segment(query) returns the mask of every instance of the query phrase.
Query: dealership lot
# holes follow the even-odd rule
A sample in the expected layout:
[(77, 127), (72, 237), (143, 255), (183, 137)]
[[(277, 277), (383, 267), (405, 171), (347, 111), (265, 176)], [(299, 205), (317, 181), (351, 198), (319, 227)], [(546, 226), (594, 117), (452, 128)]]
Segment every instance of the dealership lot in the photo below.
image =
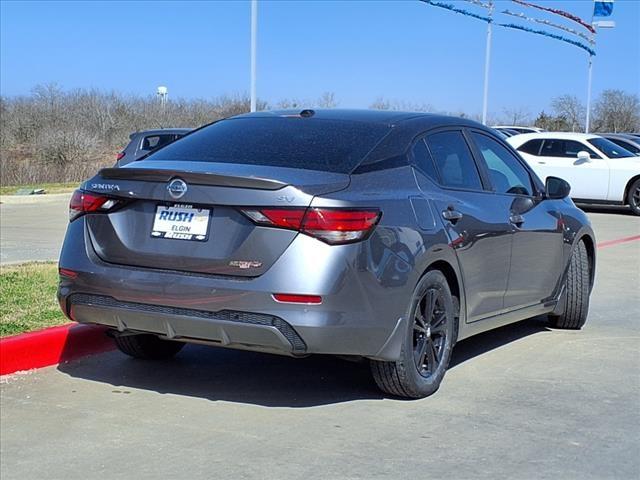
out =
[[(419, 401), (403, 401), (382, 397), (370, 378), (367, 365), (314, 356), (303, 360), (189, 345), (172, 361), (157, 363), (132, 360), (115, 351), (76, 362), (3, 378), (1, 387), (0, 450), (2, 460), (0, 475), (4, 480), (40, 478), (401, 478), (638, 478), (640, 474), (640, 299), (640, 240), (618, 243), (608, 243), (598, 250), (597, 276), (588, 323), (581, 332), (550, 330), (541, 319), (533, 319), (472, 338), (457, 345), (453, 362), (440, 390), (433, 396)], [(624, 209), (589, 209), (599, 243), (640, 235), (640, 220)], [(16, 210), (2, 206), (3, 216)]]

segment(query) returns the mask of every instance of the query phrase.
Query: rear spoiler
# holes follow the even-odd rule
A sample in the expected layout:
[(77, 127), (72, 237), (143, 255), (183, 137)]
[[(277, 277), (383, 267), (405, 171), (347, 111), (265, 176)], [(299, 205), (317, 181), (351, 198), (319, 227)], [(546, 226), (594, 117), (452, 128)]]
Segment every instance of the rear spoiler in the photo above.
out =
[(193, 172), (164, 169), (128, 168), (102, 168), (98, 174), (105, 179), (145, 181), (150, 182), (168, 182), (175, 177), (179, 177), (189, 184), (214, 186), (233, 187), (266, 190), (278, 190), (283, 188), (289, 184), (275, 180), (260, 178), (251, 176), (245, 177), (234, 176), (211, 173)]

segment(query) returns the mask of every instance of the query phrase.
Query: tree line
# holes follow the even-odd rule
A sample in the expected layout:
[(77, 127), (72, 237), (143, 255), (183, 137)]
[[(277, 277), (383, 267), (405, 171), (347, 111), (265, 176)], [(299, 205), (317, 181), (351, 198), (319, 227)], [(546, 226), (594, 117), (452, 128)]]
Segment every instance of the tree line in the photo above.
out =
[[(36, 86), (28, 96), (0, 96), (0, 184), (7, 185), (81, 181), (91, 176), (98, 168), (113, 165), (116, 153), (126, 145), (131, 133), (147, 129), (169, 127), (195, 127), (226, 117), (248, 112), (250, 108), (250, 100), (247, 95), (222, 96), (211, 99), (173, 99), (163, 108), (154, 96), (144, 97), (87, 89), (66, 91), (54, 84)], [(551, 130), (584, 131), (584, 107), (576, 96), (564, 95), (552, 100), (550, 113), (542, 112), (533, 120), (525, 108), (506, 109), (500, 118), (493, 119), (491, 123), (532, 124)], [(592, 131), (640, 131), (640, 100), (637, 95), (615, 90), (605, 90), (596, 101), (592, 114)], [(284, 99), (272, 105), (262, 101), (258, 102), (258, 109), (281, 108), (333, 108), (339, 105), (334, 93), (327, 92), (317, 99)], [(430, 104), (393, 100), (380, 97), (369, 106), (374, 109), (436, 112)], [(476, 119), (478, 117), (462, 112), (438, 112)]]

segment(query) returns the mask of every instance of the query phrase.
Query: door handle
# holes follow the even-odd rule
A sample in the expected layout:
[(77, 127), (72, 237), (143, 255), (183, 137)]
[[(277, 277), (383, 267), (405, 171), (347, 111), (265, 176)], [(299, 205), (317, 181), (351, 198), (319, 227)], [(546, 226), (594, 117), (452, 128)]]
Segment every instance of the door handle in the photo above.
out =
[(451, 206), (450, 205), (447, 209), (442, 211), (442, 215), (444, 219), (452, 223), (455, 223), (463, 217), (462, 213), (456, 210)]
[(509, 218), (510, 223), (515, 224), (513, 225), (519, 226), (524, 223), (525, 219), (522, 215), (518, 214), (511, 214)]

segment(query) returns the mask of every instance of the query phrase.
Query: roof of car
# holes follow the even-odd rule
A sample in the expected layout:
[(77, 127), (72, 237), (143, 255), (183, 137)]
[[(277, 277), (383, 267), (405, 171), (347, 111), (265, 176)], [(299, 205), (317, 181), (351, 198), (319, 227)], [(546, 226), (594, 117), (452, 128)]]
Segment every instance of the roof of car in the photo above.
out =
[(530, 129), (535, 131), (544, 130), (537, 127), (529, 126), (508, 125), (495, 125), (490, 128), (499, 129)]
[(480, 125), (475, 122), (461, 118), (429, 113), (401, 111), (361, 109), (287, 109), (285, 110), (272, 110), (243, 114), (230, 118), (257, 118), (280, 117), (304, 117), (331, 120), (352, 121), (372, 123), (378, 123), (390, 125), (394, 125), (409, 119), (423, 119), (427, 122), (436, 125), (463, 124), (469, 124)]
[(597, 133), (597, 135), (605, 137), (617, 138), (626, 140), (637, 141), (638, 139), (637, 134), (623, 133)]
[(589, 134), (574, 132), (541, 132), (539, 133), (530, 133), (522, 134), (509, 138), (513, 138), (513, 141), (517, 141), (521, 143), (533, 139), (545, 139), (550, 138), (554, 139), (577, 140), (587, 140), (600, 137), (599, 135), (593, 134)]
[(156, 129), (146, 130), (135, 132), (131, 135), (151, 135), (166, 134), (170, 134), (187, 133), (193, 130), (192, 128), (163, 128), (161, 129)]

